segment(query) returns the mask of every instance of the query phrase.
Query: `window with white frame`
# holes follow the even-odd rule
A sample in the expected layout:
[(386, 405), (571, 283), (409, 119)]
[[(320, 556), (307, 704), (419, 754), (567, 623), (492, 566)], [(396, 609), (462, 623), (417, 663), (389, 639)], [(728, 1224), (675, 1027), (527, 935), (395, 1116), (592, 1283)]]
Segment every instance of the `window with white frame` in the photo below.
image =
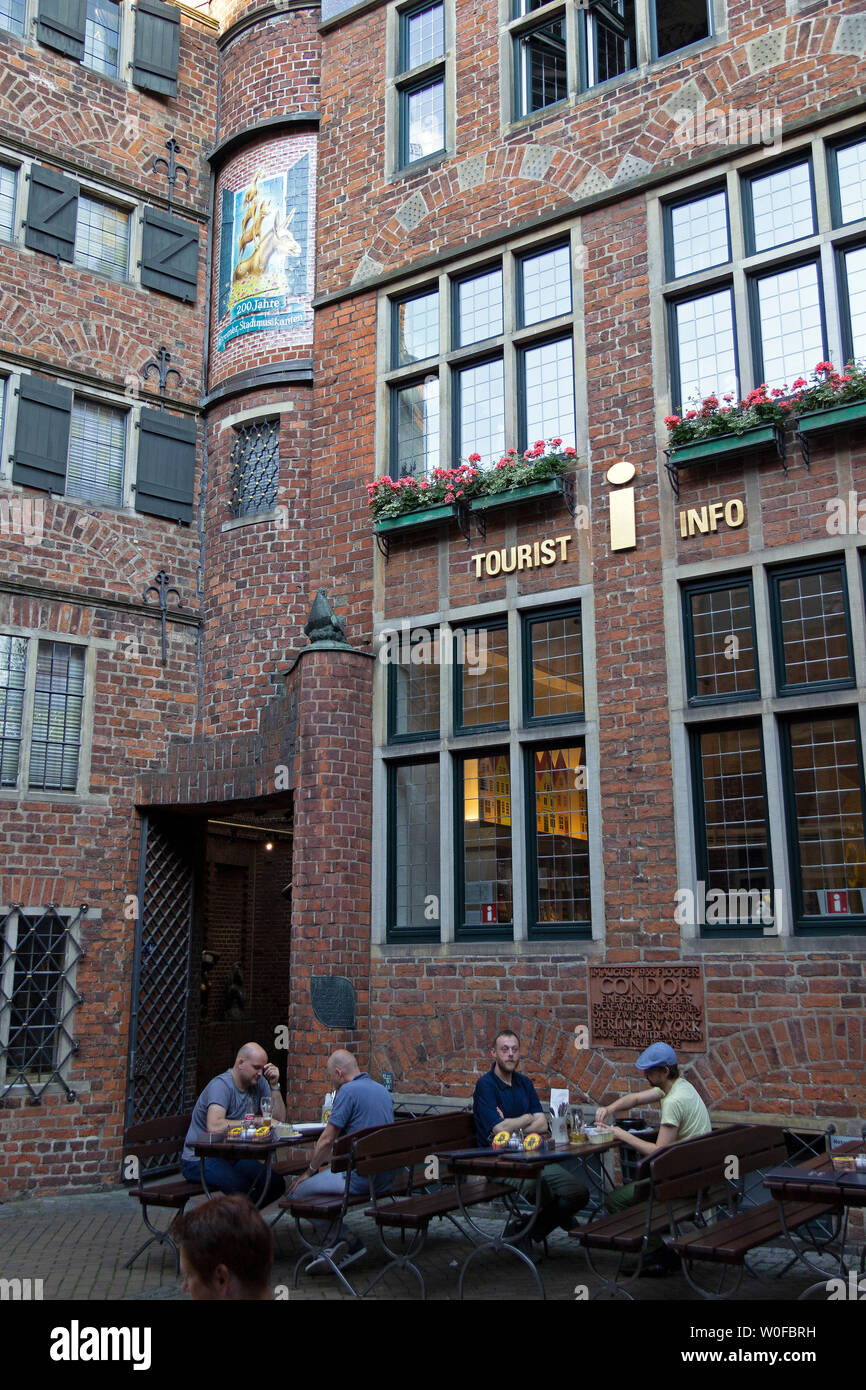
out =
[(17, 184), (18, 172), (17, 168), (0, 163), (0, 239), (11, 241), (14, 237)]
[(24, 33), (26, 14), (26, 0), (0, 0), (0, 27), (22, 37)]
[(121, 15), (118, 0), (87, 0), (85, 24), (83, 65), (109, 76), (118, 76), (118, 58), (120, 43)]
[(130, 217), (127, 211), (83, 193), (78, 198), (74, 248), (74, 263), (120, 278), (126, 278), (129, 267), (129, 233)]
[[(830, 355), (839, 366), (866, 351), (866, 132), (834, 140), (818, 140), (778, 162), (750, 164), (701, 189), (677, 197), (664, 205), (666, 298), (673, 408), (682, 413), (710, 395), (739, 397), (763, 381), (772, 389), (790, 388)], [(816, 160), (827, 175), (828, 199), (816, 198)]]
[(70, 425), (66, 486), (67, 495), (120, 507), (123, 502), (127, 417), (126, 412), (98, 401), (76, 397), (73, 402)]
[(77, 644), (0, 634), (0, 784), (7, 788), (74, 793), (78, 788), (85, 690), (86, 648)]
[[(510, 250), (483, 264), (445, 271), (437, 279), (387, 299), (386, 385), (389, 397), (389, 470), (392, 476), (425, 476), (438, 466), (449, 467), (477, 452), (483, 468), (492, 466), (508, 447), (524, 448), (538, 439), (560, 438), (564, 446), (575, 444), (572, 263), (569, 235), (554, 240)], [(516, 392), (507, 394), (505, 382), (516, 381)]]

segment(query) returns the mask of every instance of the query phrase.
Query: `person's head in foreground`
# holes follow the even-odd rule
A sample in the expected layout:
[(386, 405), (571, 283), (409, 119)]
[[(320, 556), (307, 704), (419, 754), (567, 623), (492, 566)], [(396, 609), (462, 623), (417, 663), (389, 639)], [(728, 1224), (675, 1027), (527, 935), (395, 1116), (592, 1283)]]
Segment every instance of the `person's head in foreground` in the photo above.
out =
[(273, 1257), (273, 1241), (270, 1229), (259, 1212), (243, 1194), (216, 1196), (182, 1216), (176, 1224), (184, 1291), (195, 1301), (222, 1300), (267, 1300), (273, 1296), (270, 1282)]

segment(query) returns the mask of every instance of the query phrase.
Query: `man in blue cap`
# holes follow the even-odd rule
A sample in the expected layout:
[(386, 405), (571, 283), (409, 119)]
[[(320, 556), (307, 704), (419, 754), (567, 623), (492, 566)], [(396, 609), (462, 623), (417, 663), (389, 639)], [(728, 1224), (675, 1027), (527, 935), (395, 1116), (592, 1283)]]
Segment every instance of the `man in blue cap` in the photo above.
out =
[[(679, 1075), (676, 1052), (667, 1044), (659, 1041), (645, 1050), (637, 1060), (636, 1068), (645, 1075), (650, 1089), (624, 1096), (612, 1104), (597, 1108), (596, 1123), (605, 1124), (636, 1106), (661, 1103), (661, 1124), (656, 1142), (647, 1141), (617, 1126), (613, 1126), (613, 1135), (619, 1142), (627, 1144), (646, 1158), (672, 1143), (696, 1138), (711, 1131), (711, 1120), (706, 1107), (694, 1086)], [(642, 1273), (652, 1276), (664, 1275), (680, 1267), (679, 1258), (669, 1253), (658, 1236), (649, 1242), (650, 1259), (644, 1263)], [(645, 1199), (648, 1192), (648, 1181), (626, 1184), (606, 1198), (606, 1208), (611, 1213), (621, 1211)]]

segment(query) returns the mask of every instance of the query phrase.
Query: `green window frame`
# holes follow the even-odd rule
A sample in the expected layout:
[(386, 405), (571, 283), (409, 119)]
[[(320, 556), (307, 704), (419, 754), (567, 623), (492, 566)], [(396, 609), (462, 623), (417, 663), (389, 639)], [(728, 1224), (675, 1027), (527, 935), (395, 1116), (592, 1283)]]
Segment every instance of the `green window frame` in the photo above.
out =
[[(539, 743), (524, 747), (528, 934), (530, 940), (580, 939), (591, 938), (591, 889), (585, 741), (582, 737), (561, 742)], [(559, 920), (551, 919), (541, 920), (542, 864), (551, 863), (554, 875), (558, 865), (574, 866), (574, 851), (562, 842), (586, 838), (585, 899), (589, 908), (589, 916)], [(542, 793), (547, 799), (539, 811), (536, 759), (547, 752), (564, 755), (578, 754), (577, 764), (549, 768), (550, 784)], [(540, 837), (554, 842), (547, 854), (539, 855)], [(559, 900), (548, 891), (544, 894), (548, 906)], [(566, 877), (573, 886), (578, 880), (573, 872)], [(539, 819), (546, 821), (543, 830), (539, 826)]]
[[(512, 857), (514, 818), (512, 812), (514, 803), (511, 760), (508, 747), (496, 746), (456, 755), (454, 759), (454, 860), (455, 937), (459, 940), (514, 940), (514, 886), (512, 872)], [(503, 758), (506, 763), (508, 774), (507, 809), (508, 821), (507, 852), (503, 853), (506, 839), (495, 832), (491, 846), (495, 868), (507, 866), (504, 874), (489, 880), (476, 879), (479, 889), (482, 883), (488, 882), (496, 896), (496, 904), (479, 902), (471, 905), (473, 914), (477, 906), (480, 921), (467, 923), (466, 824), (482, 825), (482, 803), (494, 803), (492, 825), (497, 827), (500, 809), (505, 815), (506, 792), (499, 784), (502, 780), (500, 762)], [(477, 779), (468, 783), (476, 788), (475, 816), (466, 814), (466, 763), (477, 764)], [(492, 791), (490, 773), (483, 784), (481, 763), (493, 764)], [(485, 910), (495, 906), (495, 921), (484, 921)], [(511, 908), (509, 916), (501, 916), (500, 908)], [(483, 787), (489, 793), (482, 796)]]
[(727, 252), (726, 259), (704, 265), (703, 269), (718, 269), (730, 263), (732, 258), (730, 215), (726, 184), (722, 182), (702, 186), (699, 192), (676, 197), (665, 202), (662, 209), (665, 253), (665, 275), (669, 282), (697, 272), (691, 271), (684, 271), (677, 275), (675, 263), (676, 241), (674, 225), (674, 214), (681, 209), (704, 202), (721, 195), (724, 199), (725, 209)]
[(826, 150), (827, 158), (828, 180), (831, 207), (832, 227), (839, 228), (851, 225), (866, 218), (866, 206), (861, 217), (844, 219), (843, 214), (838, 159), (840, 154), (857, 146), (863, 146), (864, 162), (866, 164), (866, 131), (861, 129), (852, 135), (849, 133), (843, 138), (828, 143)]
[[(430, 757), (390, 763), (387, 768), (387, 826), (386, 849), (387, 880), (386, 899), (386, 939), (390, 941), (439, 942), (441, 934), (441, 855), (439, 841), (439, 758), (438, 754)], [(433, 770), (433, 777), (428, 779), (428, 787), (435, 786), (435, 799), (427, 798), (426, 803), (429, 812), (424, 823), (434, 826), (431, 845), (434, 855), (425, 862), (434, 868), (434, 878), (425, 880), (420, 886), (427, 890), (435, 881), (435, 892), (417, 894), (418, 878), (412, 875), (417, 863), (408, 861), (402, 866), (405, 877), (404, 895), (423, 898), (424, 906), (409, 921), (397, 924), (401, 885), (398, 880), (398, 842), (401, 826), (398, 816), (398, 784), (401, 772), (424, 767)], [(435, 916), (427, 917), (427, 911), (435, 911)], [(436, 900), (429, 904), (430, 895)], [(440, 876), (435, 878), (437, 868)]]
[[(523, 723), (524, 727), (543, 727), (585, 721), (585, 679), (583, 653), (583, 625), (581, 605), (577, 603), (566, 606), (547, 607), (536, 610), (522, 610), (521, 615), (521, 640)], [(581, 694), (579, 711), (570, 711), (560, 714), (537, 714), (535, 708), (535, 686), (533, 656), (533, 628), (537, 625), (559, 621), (567, 623), (572, 620), (576, 623), (579, 660), (579, 671), (576, 678), (580, 680)]]
[[(386, 701), (387, 705), (387, 736), (389, 744), (413, 743), (438, 739), (440, 735), (439, 722), (439, 693), (442, 667), (440, 661), (413, 664), (411, 650), (430, 636), (437, 645), (441, 644), (442, 638), (441, 629), (432, 634), (426, 629), (394, 629), (400, 657), (409, 656), (408, 668), (410, 672), (417, 670), (423, 674), (423, 684), (433, 686), (436, 715), (436, 725), (422, 731), (402, 731), (398, 730), (400, 698), (399, 675), (403, 661), (388, 660)], [(410, 700), (412, 695), (410, 678), (408, 696)]]
[[(456, 625), (453, 629), (453, 640), (462, 642), (468, 648), (466, 633), (506, 633), (505, 651), (507, 663), (505, 688), (508, 712), (503, 720), (490, 720), (483, 723), (469, 724), (464, 723), (464, 703), (466, 688), (464, 671), (466, 662), (455, 660), (453, 664), (454, 735), (471, 735), (508, 729), (510, 720), (509, 675), (511, 656), (508, 640), (508, 627), (506, 617)], [(469, 678), (474, 681), (483, 680), (486, 674), (486, 670)], [(492, 669), (488, 650), (487, 670)]]
[(848, 254), (866, 251), (866, 242), (854, 242), (835, 248), (836, 277), (844, 362), (848, 363), (866, 355), (862, 350), (858, 353), (854, 338), (854, 328), (851, 310), (850, 287), (847, 260)]
[[(757, 637), (752, 576), (748, 573), (729, 574), (710, 580), (687, 583), (682, 586), (681, 593), (686, 663), (687, 700), (690, 707), (698, 707), (758, 699), (761, 695)], [(748, 590), (749, 620), (748, 626), (751, 637), (751, 649), (753, 656), (754, 682), (738, 690), (711, 694), (699, 694), (698, 689), (697, 650), (695, 636), (693, 598), (702, 595), (744, 588)], [(741, 629), (736, 629), (725, 636), (736, 636)]]
[[(856, 682), (853, 642), (850, 615), (850, 605), (844, 557), (832, 557), (808, 563), (782, 566), (767, 571), (770, 594), (774, 663), (777, 694), (781, 696), (805, 694), (817, 691), (841, 690), (853, 688)], [(785, 580), (824, 574), (836, 572), (841, 576), (841, 591), (844, 613), (844, 625), (850, 674), (846, 677), (823, 680), (790, 682), (786, 679), (783, 618), (779, 588)]]
[[(680, 338), (677, 311), (680, 306), (727, 293), (729, 299), (732, 334), (734, 381), (729, 384), (738, 398), (741, 390), (741, 367), (739, 355), (735, 295), (733, 282), (726, 280), (720, 283), (713, 283), (694, 291), (669, 298), (666, 303), (670, 360), (671, 398), (674, 410), (683, 415), (691, 406), (692, 396), (683, 400), (684, 388), (681, 369)], [(696, 395), (704, 397), (709, 394), (715, 394), (721, 399), (726, 383), (723, 379), (719, 379), (712, 383), (708, 381), (697, 391)]]
[[(762, 382), (768, 379), (767, 366), (765, 359), (764, 337), (760, 301), (760, 284), (764, 281), (811, 266), (815, 267), (820, 316), (821, 345), (813, 351), (820, 354), (815, 360), (825, 360), (827, 356), (827, 321), (823, 269), (819, 255), (813, 253), (792, 261), (770, 265), (759, 273), (752, 274), (747, 279), (752, 351), (756, 381)], [(803, 367), (796, 369), (802, 374), (807, 374), (815, 364), (810, 360), (813, 354), (802, 354)], [(796, 379), (792, 370), (791, 379)]]
[[(702, 723), (689, 728), (689, 744), (696, 843), (697, 878), (707, 896), (720, 890), (726, 894), (725, 907), (738, 906), (740, 894), (761, 895), (760, 903), (753, 896), (748, 906), (757, 907), (758, 923), (741, 919), (707, 922), (706, 917), (706, 900), (701, 904), (699, 924), (701, 937), (761, 938), (764, 934), (764, 927), (770, 925), (763, 907), (764, 895), (770, 894), (769, 902), (774, 902), (773, 893), (772, 851), (763, 736), (760, 720), (728, 721), (718, 723)], [(702, 740), (718, 735), (734, 734), (753, 731), (757, 736), (756, 748), (760, 761), (760, 806), (766, 863), (762, 872), (759, 865), (756, 873), (759, 883), (746, 889), (731, 881), (745, 874), (751, 878), (751, 867), (726, 866), (721, 870), (711, 865), (710, 856), (718, 853), (719, 846), (709, 844)], [(741, 770), (730, 773), (734, 796), (728, 799), (724, 794), (720, 769), (718, 803), (724, 808), (737, 802), (737, 792), (745, 792), (745, 778)], [(714, 824), (722, 829), (724, 850), (729, 848), (729, 825), (737, 825), (735, 820), (720, 819), (718, 810)], [(747, 822), (740, 820), (740, 828), (757, 826), (757, 818)], [(744, 848), (747, 854), (755, 852), (751, 843)], [(730, 894), (739, 895), (735, 903)]]
[[(814, 171), (810, 152), (802, 151), (795, 155), (766, 165), (758, 165), (741, 174), (743, 228), (746, 256), (782, 251), (783, 247), (795, 245), (797, 241), (816, 234), (819, 226), (815, 191)], [(812, 227), (810, 231), (790, 239), (759, 250), (756, 245), (754, 218), (754, 203), (753, 186), (759, 182), (802, 165), (806, 167), (808, 175), (812, 221)]]

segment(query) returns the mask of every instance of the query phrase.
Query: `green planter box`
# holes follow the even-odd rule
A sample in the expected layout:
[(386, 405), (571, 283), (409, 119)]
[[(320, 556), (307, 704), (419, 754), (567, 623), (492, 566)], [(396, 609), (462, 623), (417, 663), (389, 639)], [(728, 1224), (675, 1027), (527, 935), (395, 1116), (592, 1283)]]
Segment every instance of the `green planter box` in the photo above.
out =
[(469, 503), (471, 512), (477, 513), (546, 496), (563, 493), (562, 478), (556, 477), (498, 493), (474, 498)]
[(456, 517), (456, 503), (446, 503), (405, 513), (399, 516), (377, 521), (374, 526), (375, 533), (380, 535), (431, 526)]
[(782, 453), (782, 435), (780, 426), (771, 425), (757, 426), (738, 434), (725, 435), (673, 448), (667, 451), (671, 464), (679, 468), (730, 455), (736, 455), (772, 445)]
[(802, 434), (810, 433), (814, 434), (866, 420), (866, 400), (807, 412), (797, 418), (797, 430)]

